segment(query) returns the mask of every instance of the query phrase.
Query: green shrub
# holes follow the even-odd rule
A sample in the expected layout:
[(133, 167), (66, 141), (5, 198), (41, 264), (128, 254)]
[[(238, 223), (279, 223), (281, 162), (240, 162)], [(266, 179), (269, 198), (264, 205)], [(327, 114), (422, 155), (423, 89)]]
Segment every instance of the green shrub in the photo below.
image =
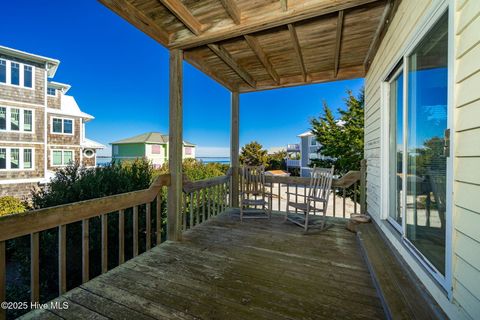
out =
[(0, 197), (0, 216), (17, 213), (21, 213), (26, 211), (26, 207), (24, 203), (20, 200), (14, 197), (10, 196), (6, 196), (4, 197)]

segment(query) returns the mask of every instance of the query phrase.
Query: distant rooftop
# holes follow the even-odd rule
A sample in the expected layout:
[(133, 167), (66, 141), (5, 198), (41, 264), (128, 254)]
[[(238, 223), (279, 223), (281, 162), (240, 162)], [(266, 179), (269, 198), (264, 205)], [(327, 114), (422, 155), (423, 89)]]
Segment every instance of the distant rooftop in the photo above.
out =
[[(121, 144), (142, 143), (151, 143), (164, 144), (168, 144), (169, 139), (169, 135), (164, 135), (158, 132), (147, 132), (149, 133), (144, 133), (139, 135), (124, 139), (120, 140), (110, 143), (111, 144)], [(183, 141), (183, 144), (187, 146), (195, 146), (195, 144), (185, 141)]]

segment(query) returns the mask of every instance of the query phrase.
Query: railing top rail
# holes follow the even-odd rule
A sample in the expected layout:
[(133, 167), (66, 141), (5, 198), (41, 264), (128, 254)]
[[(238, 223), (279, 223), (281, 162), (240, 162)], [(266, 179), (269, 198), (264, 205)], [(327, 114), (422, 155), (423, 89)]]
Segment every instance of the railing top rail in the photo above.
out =
[(226, 175), (195, 181), (185, 181), (183, 185), (183, 191), (186, 193), (194, 192), (195, 191), (210, 187), (224, 183), (228, 182), (230, 177), (229, 173)]
[(76, 222), (103, 214), (117, 211), (153, 201), (162, 187), (170, 185), (170, 174), (165, 174), (158, 177), (151, 185), (148, 189), (141, 190), (115, 195), (46, 208), (0, 217), (0, 226), (2, 230), (0, 234), (0, 241), (4, 241), (36, 232), (42, 231), (62, 225)]
[[(266, 183), (281, 183), (288, 184), (309, 185), (310, 183), (310, 177), (280, 176), (266, 176)], [(350, 171), (338, 179), (333, 179), (332, 183), (332, 187), (344, 188), (348, 188), (356, 182), (359, 181), (361, 176), (360, 171)]]

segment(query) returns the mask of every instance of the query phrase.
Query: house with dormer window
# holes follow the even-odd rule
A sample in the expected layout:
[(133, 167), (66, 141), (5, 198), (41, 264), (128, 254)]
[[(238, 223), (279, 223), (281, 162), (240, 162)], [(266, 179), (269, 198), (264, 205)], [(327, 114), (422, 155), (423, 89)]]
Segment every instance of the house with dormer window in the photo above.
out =
[(58, 60), (0, 46), (0, 196), (9, 195), (19, 197), (28, 196), (33, 186), (47, 183), (57, 169), (72, 163), (78, 163), (83, 166), (92, 167), (96, 165), (96, 151), (105, 147), (94, 141), (87, 139), (85, 135), (85, 124), (95, 118), (81, 111), (74, 97), (67, 94), (70, 85), (52, 81), (60, 63)]

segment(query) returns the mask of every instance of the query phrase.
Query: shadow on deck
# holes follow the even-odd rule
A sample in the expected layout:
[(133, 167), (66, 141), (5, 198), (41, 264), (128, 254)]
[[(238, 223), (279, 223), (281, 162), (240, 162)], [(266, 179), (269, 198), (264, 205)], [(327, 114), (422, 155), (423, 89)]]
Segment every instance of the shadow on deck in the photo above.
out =
[(67, 301), (70, 307), (66, 310), (45, 310), (28, 313), (25, 318), (99, 319), (103, 318), (124, 319), (330, 319), (338, 318), (347, 319), (385, 318), (381, 304), (356, 240), (355, 235), (345, 230), (345, 220), (329, 219), (330, 228), (322, 232), (312, 230), (305, 236), (302, 229), (290, 223), (283, 222), (283, 217), (276, 215), (270, 220), (248, 220), (241, 223), (236, 213), (230, 211), (200, 225), (185, 233), (183, 242), (166, 242), (90, 281), (54, 300), (60, 302)]

